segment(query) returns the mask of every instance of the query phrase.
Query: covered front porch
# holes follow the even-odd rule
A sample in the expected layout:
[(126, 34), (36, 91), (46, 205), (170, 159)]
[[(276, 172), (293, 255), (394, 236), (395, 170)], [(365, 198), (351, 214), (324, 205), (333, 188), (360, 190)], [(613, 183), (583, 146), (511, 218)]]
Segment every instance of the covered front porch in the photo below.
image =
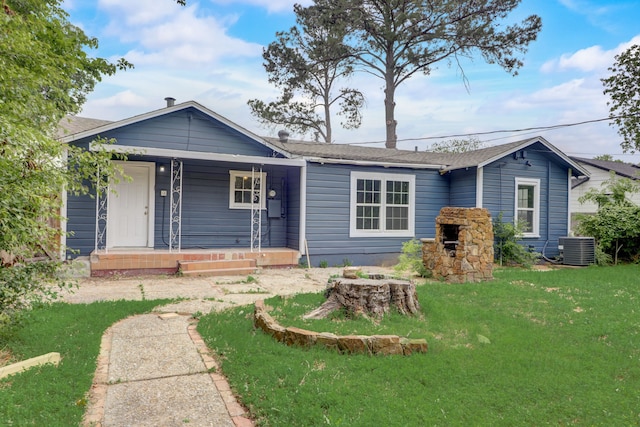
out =
[(129, 248), (125, 249), (112, 249), (107, 252), (103, 251), (93, 251), (90, 256), (91, 277), (101, 277), (117, 275), (135, 276), (139, 275), (160, 274), (207, 275), (211, 276), (232, 275), (245, 275), (254, 273), (261, 268), (284, 268), (297, 266), (300, 258), (300, 252), (289, 248), (264, 248), (259, 251), (253, 251), (249, 248), (207, 249), (192, 249), (177, 251), (171, 251), (164, 249), (141, 248), (137, 249)]
[[(122, 179), (116, 184), (104, 182), (96, 191), (95, 212), (94, 247), (90, 254), (91, 276), (165, 274), (202, 275), (244, 275), (254, 273), (260, 268), (279, 268), (297, 266), (302, 253), (299, 249), (302, 235), (298, 227), (300, 211), (300, 164), (286, 159), (268, 159), (257, 165), (242, 158), (234, 158), (235, 162), (215, 160), (200, 154), (176, 153), (172, 150), (148, 150), (154, 155), (137, 155), (120, 164), (129, 180)], [(172, 154), (182, 154), (184, 158), (168, 157)]]

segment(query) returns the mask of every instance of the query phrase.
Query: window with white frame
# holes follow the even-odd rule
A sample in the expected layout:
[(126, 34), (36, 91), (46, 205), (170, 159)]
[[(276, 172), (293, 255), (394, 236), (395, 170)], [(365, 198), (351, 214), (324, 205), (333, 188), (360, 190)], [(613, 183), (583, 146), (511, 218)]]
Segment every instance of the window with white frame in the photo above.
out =
[(385, 174), (361, 172), (351, 172), (350, 237), (371, 237), (375, 236), (398, 237), (410, 237), (414, 236), (415, 188), (415, 175)]
[(516, 188), (515, 201), (516, 222), (521, 228), (524, 237), (539, 237), (540, 199), (540, 179), (534, 179), (516, 178), (515, 185)]
[(252, 202), (261, 209), (265, 209), (265, 193), (266, 173), (247, 171), (229, 170), (230, 178), (229, 203), (229, 209), (252, 209)]

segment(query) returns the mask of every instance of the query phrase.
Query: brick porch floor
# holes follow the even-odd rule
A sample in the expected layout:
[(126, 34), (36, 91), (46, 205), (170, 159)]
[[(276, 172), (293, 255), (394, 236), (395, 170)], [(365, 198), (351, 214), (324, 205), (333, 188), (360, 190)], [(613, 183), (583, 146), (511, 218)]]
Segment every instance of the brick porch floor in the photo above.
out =
[[(90, 256), (91, 276), (106, 276), (115, 274), (130, 275), (157, 274), (175, 274), (178, 270), (180, 262), (253, 260), (255, 267), (277, 268), (297, 266), (300, 256), (299, 251), (286, 248), (270, 248), (252, 252), (248, 248), (238, 249), (205, 249), (173, 251), (142, 248), (140, 249), (110, 249), (108, 253), (94, 251)], [(228, 268), (229, 263), (220, 263)]]

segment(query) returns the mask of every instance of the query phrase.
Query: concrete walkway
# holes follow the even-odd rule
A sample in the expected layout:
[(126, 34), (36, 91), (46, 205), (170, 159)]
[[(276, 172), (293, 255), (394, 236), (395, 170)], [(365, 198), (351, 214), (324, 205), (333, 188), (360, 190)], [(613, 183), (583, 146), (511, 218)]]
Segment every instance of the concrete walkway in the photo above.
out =
[[(154, 312), (125, 319), (111, 326), (103, 335), (100, 353), (83, 425), (97, 427), (189, 426), (246, 427), (254, 425), (243, 408), (235, 399), (226, 380), (197, 331), (192, 314), (209, 312), (235, 306), (251, 304), (259, 299), (302, 292), (319, 292), (325, 289), (328, 277), (343, 272), (341, 268), (318, 269), (265, 270), (254, 276), (254, 282), (242, 277), (195, 277), (86, 279), (81, 281), (77, 290), (63, 295), (63, 300), (70, 303), (89, 303), (95, 301), (126, 299), (185, 298), (170, 304), (156, 307)], [(388, 273), (386, 269), (371, 267), (367, 272)]]
[(216, 363), (196, 329), (195, 322), (191, 316), (174, 313), (154, 313), (127, 318), (115, 324), (104, 333), (96, 372), (84, 421), (85, 426), (119, 427), (126, 426), (186, 426), (246, 427), (254, 425), (234, 397), (225, 378), (220, 373)]

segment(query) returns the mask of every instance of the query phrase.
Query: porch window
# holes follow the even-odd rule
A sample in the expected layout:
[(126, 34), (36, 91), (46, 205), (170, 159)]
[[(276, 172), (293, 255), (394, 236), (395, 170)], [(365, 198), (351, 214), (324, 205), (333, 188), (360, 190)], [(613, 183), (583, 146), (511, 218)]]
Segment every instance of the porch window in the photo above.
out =
[(247, 171), (230, 170), (230, 174), (229, 209), (252, 209), (252, 202), (258, 205), (260, 209), (265, 209), (265, 191), (266, 173)]
[(516, 178), (516, 192), (515, 196), (516, 202), (515, 210), (516, 214), (516, 222), (521, 227), (524, 237), (539, 237), (540, 198), (539, 192), (540, 182), (538, 179), (532, 179)]
[(351, 172), (350, 237), (371, 237), (375, 236), (394, 237), (412, 237), (414, 233), (414, 224), (415, 176), (411, 175), (389, 174), (358, 172)]

